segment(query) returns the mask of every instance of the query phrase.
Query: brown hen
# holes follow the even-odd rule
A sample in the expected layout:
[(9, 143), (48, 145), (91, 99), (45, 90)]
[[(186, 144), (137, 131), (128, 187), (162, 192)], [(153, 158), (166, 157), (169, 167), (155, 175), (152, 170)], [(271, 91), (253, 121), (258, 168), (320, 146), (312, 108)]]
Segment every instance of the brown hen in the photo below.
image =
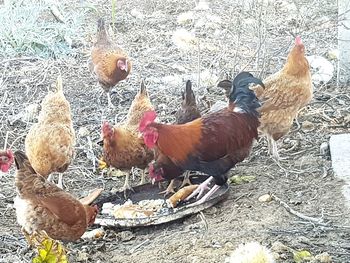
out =
[(112, 87), (113, 87), (128, 76), (131, 70), (131, 62), (126, 53), (109, 39), (105, 25), (104, 19), (100, 18), (97, 23), (97, 37), (96, 41), (93, 46), (91, 53), (91, 59), (89, 63), (90, 70), (96, 74), (98, 81), (104, 90), (107, 94), (108, 98), (108, 105), (113, 107), (110, 96), (110, 91)]
[(277, 160), (279, 160), (279, 156), (276, 141), (288, 133), (292, 125), (293, 121), (297, 116), (299, 110), (310, 102), (313, 96), (313, 91), (309, 64), (305, 56), (305, 48), (299, 35), (295, 40), (295, 44), (288, 55), (287, 60), (283, 68), (278, 72), (270, 76), (264, 80), (265, 89), (258, 87), (254, 89), (259, 99), (265, 101), (263, 105), (260, 109), (261, 116), (260, 120), (261, 124), (259, 130), (265, 134), (267, 138), (269, 153)]
[[(58, 186), (63, 189), (62, 173), (67, 169), (73, 158), (75, 142), (75, 133), (73, 127), (70, 105), (63, 94), (62, 79), (60, 75), (57, 80), (57, 92), (50, 92), (43, 100), (41, 104), (42, 108), (38, 118), (38, 123), (33, 124), (28, 133), (25, 140), (25, 151), (34, 170), (39, 174), (46, 178), (54, 172), (60, 172), (59, 177)], [(51, 175), (48, 180), (51, 181)]]
[(103, 151), (103, 161), (109, 166), (122, 170), (128, 170), (123, 188), (123, 190), (132, 189), (129, 183), (129, 172), (134, 166), (143, 170), (141, 180), (142, 185), (145, 181), (144, 170), (153, 158), (153, 151), (147, 148), (138, 130), (138, 126), (143, 115), (146, 111), (153, 110), (153, 106), (150, 101), (144, 82), (142, 80), (140, 91), (135, 97), (130, 107), (125, 124), (113, 126), (107, 122), (104, 123), (102, 127)]
[(19, 150), (14, 153), (17, 170), (15, 177), (15, 185), (18, 193), (14, 203), (16, 210), (17, 220), (23, 231), (26, 234), (32, 235), (43, 230), (53, 239), (69, 241), (73, 241), (79, 239), (86, 230), (88, 226), (92, 225), (98, 212), (97, 206), (92, 207), (87, 205), (84, 205), (78, 200), (55, 185), (49, 182), (43, 177), (35, 172), (26, 155)]

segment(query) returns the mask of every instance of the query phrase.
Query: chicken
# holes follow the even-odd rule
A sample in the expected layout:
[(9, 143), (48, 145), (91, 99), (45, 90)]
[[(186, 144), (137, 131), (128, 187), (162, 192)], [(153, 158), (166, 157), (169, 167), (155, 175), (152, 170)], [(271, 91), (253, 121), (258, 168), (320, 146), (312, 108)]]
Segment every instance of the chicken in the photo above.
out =
[(49, 182), (43, 177), (35, 172), (24, 152), (17, 150), (14, 154), (17, 171), (15, 175), (15, 186), (17, 190), (17, 196), (14, 203), (16, 210), (17, 220), (23, 231), (26, 236), (34, 235), (40, 231), (44, 231), (52, 238), (57, 240), (72, 241), (79, 239), (84, 233), (88, 226), (92, 225), (98, 212), (97, 206), (92, 206), (84, 205), (78, 200), (55, 185)]
[[(253, 142), (258, 137), (259, 115), (257, 110), (261, 105), (254, 93), (249, 89), (248, 84), (253, 83), (263, 85), (261, 81), (247, 72), (242, 72), (233, 80), (233, 84), (228, 106), (221, 110), (204, 116), (186, 124), (176, 125), (167, 125), (154, 122), (157, 114), (153, 111), (147, 112), (141, 121), (139, 129), (142, 133), (146, 145), (151, 148), (155, 147), (173, 163), (178, 168), (178, 172), (188, 170), (200, 171), (211, 176), (199, 186), (187, 199), (188, 200), (196, 195), (199, 200), (192, 205), (203, 203), (223, 185), (227, 182), (227, 178), (226, 173), (237, 163), (241, 162), (249, 155)], [(150, 168), (150, 175), (153, 181), (158, 181), (164, 179), (173, 179), (174, 174), (166, 174), (164, 169), (156, 169), (151, 163)], [(212, 181), (216, 184), (203, 196), (204, 192)]]
[(93, 46), (91, 53), (91, 58), (89, 62), (89, 66), (90, 70), (96, 74), (98, 81), (104, 90), (107, 94), (108, 98), (108, 104), (110, 107), (114, 107), (111, 101), (110, 94), (111, 87), (112, 88), (122, 80), (126, 79), (129, 74), (131, 70), (131, 61), (123, 50), (111, 41), (108, 36), (107, 31), (105, 27), (105, 22), (103, 18), (100, 18), (97, 23), (97, 37), (96, 41)]
[[(194, 93), (192, 89), (192, 84), (190, 80), (188, 80), (186, 84), (185, 92), (182, 92), (182, 100), (181, 107), (176, 113), (176, 123), (179, 124), (183, 124), (189, 122), (198, 118), (202, 116), (201, 115), (197, 107), (196, 100)], [(166, 190), (160, 193), (160, 194), (165, 193), (163, 194), (167, 195), (171, 193), (175, 193), (174, 188), (174, 178), (170, 183)], [(181, 189), (184, 185), (188, 184), (192, 184), (191, 183), (189, 179), (189, 173), (187, 170), (184, 175), (184, 179), (180, 187)], [(162, 165), (164, 166), (166, 162)], [(164, 157), (159, 157), (162, 158)]]
[(311, 76), (308, 62), (305, 56), (305, 48), (300, 37), (298, 35), (295, 40), (295, 44), (288, 55), (287, 60), (284, 66), (281, 70), (265, 79), (264, 82), (266, 88), (256, 87), (255, 92), (259, 99), (265, 101), (260, 110), (261, 116), (260, 120), (261, 124), (259, 130), (267, 136), (269, 153), (277, 160), (279, 160), (279, 156), (276, 141), (288, 133), (292, 125), (293, 121), (297, 116), (299, 110), (310, 102), (313, 96), (313, 92)]
[(0, 170), (5, 173), (8, 172), (10, 168), (14, 161), (14, 157), (12, 151), (8, 149), (9, 150), (0, 150)]
[[(103, 152), (103, 159), (108, 165), (121, 170), (129, 170), (135, 167), (142, 169), (145, 169), (149, 163), (154, 158), (153, 151), (147, 148), (138, 130), (138, 126), (144, 113), (154, 109), (149, 99), (144, 81), (142, 81), (139, 93), (135, 96), (128, 113), (126, 123), (122, 125), (113, 126), (106, 121), (102, 126)], [(125, 191), (129, 189), (132, 189), (129, 183), (129, 174), (128, 172), (122, 189)], [(145, 181), (145, 176), (143, 170), (141, 180), (142, 185)]]
[(41, 104), (42, 108), (38, 118), (38, 122), (31, 127), (25, 139), (25, 151), (33, 168), (37, 173), (51, 181), (53, 172), (59, 172), (58, 186), (63, 189), (63, 172), (67, 169), (73, 158), (75, 142), (75, 133), (73, 127), (70, 105), (63, 94), (62, 79), (60, 75), (57, 79), (57, 91), (53, 93), (51, 92), (44, 98)]

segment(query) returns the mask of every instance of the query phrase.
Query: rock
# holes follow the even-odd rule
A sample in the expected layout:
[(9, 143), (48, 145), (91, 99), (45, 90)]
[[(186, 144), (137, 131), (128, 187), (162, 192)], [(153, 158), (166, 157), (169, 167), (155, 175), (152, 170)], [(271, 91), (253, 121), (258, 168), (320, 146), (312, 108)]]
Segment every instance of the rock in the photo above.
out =
[(287, 252), (291, 251), (289, 250), (291, 249), (282, 243), (282, 242), (277, 241), (273, 243), (271, 247), (271, 250), (278, 253)]
[(308, 121), (304, 121), (302, 124), (302, 130), (305, 132), (309, 132), (313, 130), (314, 130), (314, 124), (312, 122)]
[(258, 198), (259, 203), (260, 202), (270, 202), (272, 199), (271, 195), (267, 194), (265, 194), (263, 195)]
[(336, 135), (332, 135), (329, 142), (332, 162), (332, 167), (336, 176), (341, 179), (345, 181), (346, 185), (344, 185), (342, 191), (344, 196), (350, 201), (350, 134), (338, 134)]
[(135, 238), (135, 235), (130, 231), (121, 231), (123, 232), (119, 232), (117, 235), (117, 238), (121, 240), (122, 242), (126, 242), (131, 240)]
[(332, 259), (330, 255), (326, 252), (319, 254), (315, 256), (315, 258), (318, 262), (325, 263), (331, 263), (332, 261)]
[(329, 146), (328, 142), (323, 142), (320, 146), (320, 153), (322, 156), (326, 156), (329, 155)]

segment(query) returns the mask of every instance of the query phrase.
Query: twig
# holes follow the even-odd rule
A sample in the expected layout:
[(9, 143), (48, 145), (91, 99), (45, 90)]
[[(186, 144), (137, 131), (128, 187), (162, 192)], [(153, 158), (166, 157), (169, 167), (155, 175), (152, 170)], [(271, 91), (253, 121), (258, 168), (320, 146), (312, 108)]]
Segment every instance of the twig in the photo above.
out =
[(6, 132), (6, 133), (4, 145), (4, 150), (8, 149), (7, 148), (7, 144), (9, 133), (9, 131)]
[(146, 243), (150, 242), (150, 239), (146, 239), (146, 240), (137, 245), (131, 249), (130, 250), (131, 255), (133, 253), (139, 248), (146, 244)]
[(280, 203), (288, 212), (304, 220), (305, 220), (318, 224), (324, 224), (324, 222), (323, 218), (318, 218), (307, 216), (293, 209), (286, 203), (279, 198), (274, 194), (271, 194), (270, 192), (271, 197), (276, 201)]

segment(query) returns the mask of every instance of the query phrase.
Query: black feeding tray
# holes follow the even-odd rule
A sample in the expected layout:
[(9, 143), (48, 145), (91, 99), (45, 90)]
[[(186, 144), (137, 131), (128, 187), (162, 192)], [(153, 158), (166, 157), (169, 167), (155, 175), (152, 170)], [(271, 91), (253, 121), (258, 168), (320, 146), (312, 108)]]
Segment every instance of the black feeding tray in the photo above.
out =
[[(179, 204), (176, 208), (164, 208), (161, 212), (149, 217), (133, 218), (116, 218), (112, 215), (106, 214), (98, 214), (94, 224), (105, 226), (109, 226), (121, 228), (130, 228), (135, 227), (156, 225), (174, 221), (189, 215), (197, 213), (212, 206), (227, 197), (229, 191), (229, 187), (226, 183), (218, 189), (211, 198), (204, 203), (193, 207), (188, 207), (189, 204), (193, 203), (197, 200), (193, 197), (189, 202)], [(149, 184), (140, 185), (133, 188), (134, 192), (130, 191), (126, 200), (124, 196), (124, 192), (108, 193), (108, 196), (102, 196), (94, 202), (100, 209), (104, 203), (110, 202), (113, 204), (124, 204), (128, 199), (135, 203), (137, 203), (142, 200), (150, 199), (162, 199), (166, 200), (163, 195), (159, 195), (160, 190), (157, 184), (153, 185), (149, 183)], [(204, 175), (198, 176), (194, 175), (190, 177), (193, 184), (199, 184), (205, 181), (209, 177)]]

